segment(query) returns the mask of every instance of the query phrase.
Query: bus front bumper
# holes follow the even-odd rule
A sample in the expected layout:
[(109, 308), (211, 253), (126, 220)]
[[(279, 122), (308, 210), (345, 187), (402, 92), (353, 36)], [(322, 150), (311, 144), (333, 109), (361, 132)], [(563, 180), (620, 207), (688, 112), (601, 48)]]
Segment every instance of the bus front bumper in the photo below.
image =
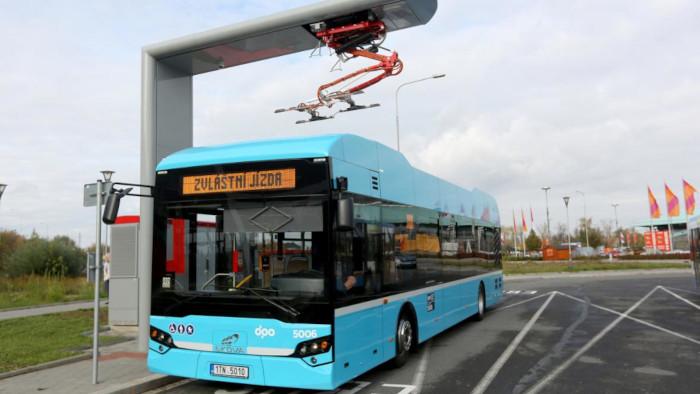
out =
[[(148, 356), (148, 367), (151, 372), (182, 377), (251, 385), (327, 390), (335, 389), (332, 363), (327, 363), (323, 365), (312, 366), (300, 358), (290, 357), (232, 354), (171, 348), (164, 353), (157, 351), (158, 345), (151, 341)], [(215, 375), (212, 372), (212, 364), (248, 368), (248, 378), (238, 378)]]

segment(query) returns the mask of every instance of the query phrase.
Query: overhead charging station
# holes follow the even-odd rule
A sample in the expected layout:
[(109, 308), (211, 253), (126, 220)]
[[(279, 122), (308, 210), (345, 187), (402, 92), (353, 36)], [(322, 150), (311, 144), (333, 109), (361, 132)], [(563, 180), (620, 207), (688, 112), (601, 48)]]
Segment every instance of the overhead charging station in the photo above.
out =
[[(386, 33), (425, 24), (432, 18), (437, 9), (437, 0), (329, 0), (272, 15), (147, 46), (142, 51), (141, 136), (140, 177), (141, 185), (154, 185), (156, 164), (165, 156), (193, 145), (193, 76), (317, 48), (324, 43), (312, 31), (312, 26), (321, 23), (337, 24), (345, 18), (370, 13), (385, 25)], [(140, 202), (140, 222), (138, 249), (138, 276), (139, 304), (138, 308), (139, 348), (144, 351), (148, 348), (151, 285), (152, 281), (151, 269), (153, 234), (153, 198), (142, 198)]]

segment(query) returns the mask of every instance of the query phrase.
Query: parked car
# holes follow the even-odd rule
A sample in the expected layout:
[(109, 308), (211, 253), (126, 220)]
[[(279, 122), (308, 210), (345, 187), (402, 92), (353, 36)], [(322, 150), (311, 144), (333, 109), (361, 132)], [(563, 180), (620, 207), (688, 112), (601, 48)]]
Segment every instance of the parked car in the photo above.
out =
[(410, 254), (396, 253), (394, 257), (395, 266), (399, 269), (415, 269), (417, 266), (417, 260), (415, 254)]

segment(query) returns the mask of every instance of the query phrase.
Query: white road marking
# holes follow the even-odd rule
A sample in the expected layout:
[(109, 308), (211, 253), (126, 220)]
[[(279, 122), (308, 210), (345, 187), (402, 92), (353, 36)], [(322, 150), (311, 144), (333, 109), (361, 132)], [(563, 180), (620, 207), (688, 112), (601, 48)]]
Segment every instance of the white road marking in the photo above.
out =
[(674, 290), (695, 295), (700, 295), (700, 292), (677, 288), (669, 286), (664, 286), (665, 288)]
[(700, 306), (680, 296), (674, 292), (662, 286), (661, 285), (661, 289), (680, 300), (688, 304), (696, 309), (700, 310)]
[(549, 295), (555, 293), (553, 292), (548, 292), (528, 299), (511, 304), (501, 307), (500, 307), (494, 311), (498, 311), (503, 310), (513, 307), (532, 301)]
[(397, 388), (401, 388), (402, 390), (395, 394), (409, 394), (413, 393), (416, 388), (416, 387), (412, 385), (394, 384), (382, 384), (382, 387)]
[[(625, 318), (670, 334), (682, 339), (684, 339), (694, 343), (700, 345), (700, 341), (686, 336), (677, 332), (673, 331), (641, 319), (636, 318), (631, 316), (624, 316)], [(591, 306), (595, 308), (615, 314), (622, 317), (623, 313), (599, 305), (588, 303)], [(558, 294), (576, 301), (584, 303), (587, 303), (585, 300), (572, 296), (568, 294), (556, 291)]]
[(593, 346), (618, 324), (624, 319), (640, 305), (660, 287), (656, 286), (643, 297), (634, 304), (601, 331), (593, 338), (583, 346), (572, 356), (541, 380), (534, 386), (525, 393), (527, 394), (534, 394), (538, 392), (566, 369), (583, 354)]
[(168, 392), (171, 390), (176, 388), (190, 383), (194, 381), (194, 379), (183, 379), (183, 380), (176, 382), (170, 384), (153, 390), (146, 392), (149, 394), (156, 394)]
[(479, 394), (484, 392), (488, 387), (507, 361), (518, 346), (546, 308), (556, 294), (555, 292), (551, 292), (547, 299), (531, 318), (493, 365), (491, 367), (473, 390), (471, 394)]
[(249, 389), (237, 390), (231, 391), (223, 389), (218, 389), (213, 393), (216, 394), (247, 394), (252, 393), (252, 389), (251, 388), (247, 388)]
[(424, 347), (416, 374), (412, 382), (412, 386), (414, 387), (414, 394), (420, 394), (423, 384), (427, 369), (431, 343), (429, 340), (428, 342)]
[(353, 383), (357, 385), (357, 386), (349, 390), (343, 390), (337, 391), (337, 390), (333, 393), (342, 394), (354, 394), (358, 392), (371, 384), (371, 382), (361, 381), (351, 381), (348, 383)]

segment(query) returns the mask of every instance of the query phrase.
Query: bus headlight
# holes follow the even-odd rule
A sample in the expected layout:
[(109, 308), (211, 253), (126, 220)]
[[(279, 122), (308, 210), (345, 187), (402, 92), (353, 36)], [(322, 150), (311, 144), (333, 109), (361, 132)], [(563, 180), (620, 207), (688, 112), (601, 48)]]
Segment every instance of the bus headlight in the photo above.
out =
[(155, 327), (151, 326), (150, 329), (150, 337), (152, 340), (168, 347), (175, 347), (173, 341), (172, 337), (167, 333)]
[(300, 357), (305, 357), (318, 354), (324, 353), (330, 350), (332, 346), (332, 337), (323, 337), (303, 342), (297, 345), (294, 355)]

